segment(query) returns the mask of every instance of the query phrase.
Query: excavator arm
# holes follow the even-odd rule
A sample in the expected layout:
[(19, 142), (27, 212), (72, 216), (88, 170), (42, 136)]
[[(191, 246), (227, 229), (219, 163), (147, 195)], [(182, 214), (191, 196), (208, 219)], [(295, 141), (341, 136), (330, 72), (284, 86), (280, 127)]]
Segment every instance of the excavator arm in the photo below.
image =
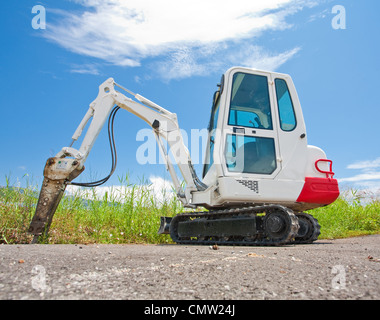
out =
[[(120, 108), (128, 111), (142, 119), (152, 127), (162, 156), (173, 181), (174, 187), (178, 197), (184, 206), (192, 207), (192, 192), (204, 190), (208, 187), (198, 179), (191, 162), (190, 154), (183, 141), (176, 114), (172, 113), (140, 95), (132, 92), (115, 83), (114, 79), (110, 78), (99, 86), (99, 92), (97, 98), (91, 103), (87, 112), (72, 137), (72, 141), (69, 147), (65, 147), (54, 157), (47, 160), (44, 170), (44, 179), (41, 189), (36, 211), (29, 228), (29, 233), (34, 235), (34, 242), (38, 241), (39, 236), (48, 232), (53, 217), (67, 185), (84, 171), (84, 164), (92, 148), (112, 109), (116, 105)], [(180, 181), (163, 140), (166, 140), (184, 181), (186, 185), (182, 187)], [(91, 121), (79, 149), (72, 148), (73, 144), (81, 135), (90, 120)], [(136, 101), (117, 91), (115, 87), (122, 89), (134, 97)]]

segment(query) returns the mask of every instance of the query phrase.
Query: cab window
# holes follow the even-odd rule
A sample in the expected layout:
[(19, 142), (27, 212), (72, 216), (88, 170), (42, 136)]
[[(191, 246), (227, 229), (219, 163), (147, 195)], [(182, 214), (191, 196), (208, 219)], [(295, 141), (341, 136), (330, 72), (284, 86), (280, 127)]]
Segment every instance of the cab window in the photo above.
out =
[(214, 149), (216, 131), (218, 118), (220, 107), (220, 92), (218, 91), (214, 94), (212, 110), (210, 119), (209, 128), (208, 126), (209, 134), (208, 149), (207, 151), (206, 158), (203, 169), (203, 177), (206, 177), (205, 176), (212, 165), (213, 165), (214, 161), (213, 155)]
[(297, 123), (293, 104), (287, 84), (285, 80), (281, 79), (275, 79), (276, 92), (279, 114), (280, 122), (280, 126), (283, 131), (291, 131), (295, 129)]
[(271, 175), (277, 168), (274, 138), (254, 137), (239, 135), (227, 135), (225, 151), (226, 164), (229, 171), (232, 172), (236, 172), (258, 174), (264, 174)]
[(234, 74), (233, 79), (229, 117), (228, 124), (232, 126), (239, 126), (271, 130), (273, 129), (268, 84), (268, 80), (266, 76), (252, 74), (248, 74), (239, 72)]

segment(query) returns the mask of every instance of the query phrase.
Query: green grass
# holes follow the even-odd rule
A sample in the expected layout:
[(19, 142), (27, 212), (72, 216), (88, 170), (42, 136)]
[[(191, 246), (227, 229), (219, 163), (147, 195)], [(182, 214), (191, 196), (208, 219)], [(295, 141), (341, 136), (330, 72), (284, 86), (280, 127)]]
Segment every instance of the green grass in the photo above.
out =
[(378, 200), (363, 201), (360, 197), (356, 196), (357, 192), (352, 190), (353, 199), (349, 201), (341, 197), (331, 205), (309, 211), (315, 218), (317, 218), (322, 228), (320, 238), (329, 239), (342, 238), (380, 233), (380, 201)]
[[(120, 178), (120, 190), (110, 189), (103, 195), (96, 194), (96, 189), (80, 189), (74, 194), (63, 198), (55, 214), (48, 238), (43, 242), (60, 244), (77, 243), (172, 243), (168, 235), (157, 235), (161, 216), (173, 216), (185, 210), (181, 204), (173, 197), (168, 196), (164, 190), (160, 201), (156, 198), (149, 184), (131, 184), (128, 177)], [(332, 205), (310, 211), (319, 221), (322, 228), (320, 239), (330, 239), (380, 233), (380, 200), (375, 200), (365, 203), (353, 192), (352, 200), (348, 201), (341, 197)], [(18, 188), (10, 185), (8, 177), (6, 179), (6, 186), (0, 189), (0, 243), (14, 244), (19, 243), (28, 243), (32, 240), (32, 236), (27, 234), (29, 224), (34, 214), (39, 188), (28, 183), (26, 188)]]
[(37, 203), (36, 195), (39, 192), (27, 182), (26, 188), (21, 189), (10, 185), (10, 178), (6, 176), (6, 186), (0, 189), (0, 243), (7, 243), (11, 244), (16, 243), (28, 243), (30, 239), (26, 232), (33, 214), (36, 201)]
[[(169, 236), (159, 236), (157, 232), (160, 225), (160, 216), (173, 216), (183, 211), (183, 206), (173, 197), (167, 195), (164, 189), (159, 201), (155, 196), (149, 184), (131, 184), (127, 176), (119, 179), (120, 186), (111, 189), (100, 196), (95, 188), (77, 190), (74, 194), (63, 197), (53, 219), (50, 229), (49, 236), (44, 242), (61, 244), (66, 243), (166, 243), (171, 241)], [(39, 191), (38, 187), (17, 188), (9, 186), (8, 181), (5, 188), (0, 189), (0, 243), (28, 243), (32, 240), (32, 236), (27, 234), (29, 224), (34, 214)]]

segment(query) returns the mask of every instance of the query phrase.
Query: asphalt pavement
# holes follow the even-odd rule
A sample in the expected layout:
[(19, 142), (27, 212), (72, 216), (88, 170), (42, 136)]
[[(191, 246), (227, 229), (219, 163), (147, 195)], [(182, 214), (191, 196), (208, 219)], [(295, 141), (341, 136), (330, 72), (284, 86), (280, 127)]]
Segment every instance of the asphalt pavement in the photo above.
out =
[(293, 245), (277, 247), (243, 247), (221, 246), (212, 248), (208, 246), (156, 245), (0, 245), (0, 300), (6, 300), (104, 299), (151, 300), (258, 300), (275, 299), (296, 300), (300, 299), (311, 300), (339, 300), (352, 299), (375, 300), (380, 299), (380, 235), (336, 240), (320, 240), (311, 245)]

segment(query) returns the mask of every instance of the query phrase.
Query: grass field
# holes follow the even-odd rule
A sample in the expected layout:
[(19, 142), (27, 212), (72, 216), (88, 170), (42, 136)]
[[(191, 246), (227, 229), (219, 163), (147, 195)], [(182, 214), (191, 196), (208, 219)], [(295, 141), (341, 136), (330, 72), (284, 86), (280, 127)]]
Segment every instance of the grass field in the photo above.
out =
[[(48, 238), (43, 242), (60, 244), (69, 243), (167, 243), (172, 241), (168, 235), (157, 235), (161, 216), (173, 216), (183, 211), (183, 206), (174, 198), (163, 191), (159, 198), (148, 184), (131, 184), (125, 179), (120, 179), (121, 186), (110, 190), (102, 195), (97, 194), (97, 189), (79, 189), (75, 193), (63, 198), (55, 214)], [(356, 191), (351, 191), (350, 201), (342, 197), (330, 206), (308, 211), (318, 219), (322, 228), (320, 239), (330, 239), (380, 233), (380, 201), (377, 199), (364, 202), (362, 198), (358, 196)], [(37, 186), (28, 185), (24, 188), (19, 188), (9, 185), (8, 180), (5, 187), (0, 189), (0, 243), (14, 244), (19, 243), (29, 243), (33, 237), (26, 233), (34, 212), (39, 191)]]

